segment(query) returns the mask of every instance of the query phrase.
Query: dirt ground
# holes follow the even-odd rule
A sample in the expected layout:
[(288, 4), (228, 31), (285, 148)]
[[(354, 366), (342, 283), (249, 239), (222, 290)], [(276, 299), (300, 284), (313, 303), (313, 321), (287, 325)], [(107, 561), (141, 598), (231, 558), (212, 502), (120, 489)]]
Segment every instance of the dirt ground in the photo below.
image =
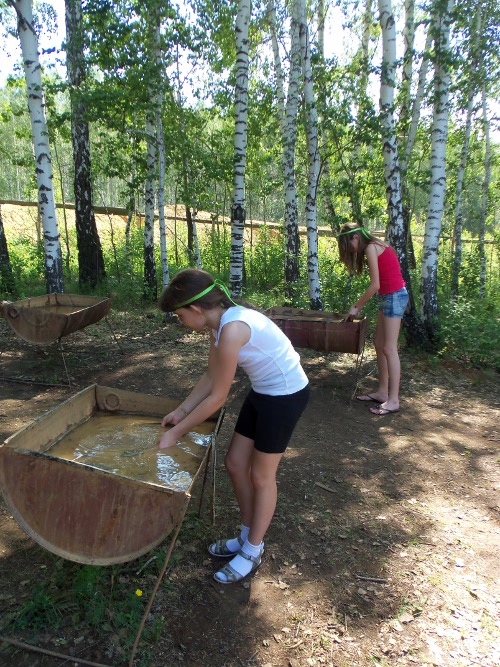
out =
[[(279, 497), (276, 515), (268, 532), (263, 563), (249, 583), (230, 586), (217, 585), (212, 578), (219, 562), (207, 554), (207, 543), (214, 538), (234, 535), (239, 517), (222, 458), (248, 384), (244, 376), (236, 378), (219, 438), (215, 501), (216, 519), (212, 527), (206, 505), (199, 519), (194, 497), (146, 625), (160, 623), (155, 641), (141, 640), (134, 665), (161, 667), (180, 665), (192, 667), (351, 667), (388, 666), (497, 667), (500, 663), (500, 450), (500, 398), (498, 374), (467, 368), (402, 351), (401, 412), (384, 418), (371, 415), (366, 404), (350, 399), (358, 379), (360, 389), (368, 392), (376, 387), (375, 355), (369, 339), (358, 378), (354, 355), (299, 350), (312, 385), (312, 399), (278, 471)], [(58, 345), (36, 346), (22, 341), (0, 319), (0, 443), (24, 425), (91, 383), (182, 399), (204, 368), (207, 339), (175, 324), (165, 325), (156, 312), (137, 314), (112, 312), (110, 320), (125, 354), (121, 354), (104, 321), (62, 339), (72, 387), (68, 388)], [(0, 499), (0, 614), (10, 613), (30, 596), (34, 584), (58, 566), (58, 559), (33, 542), (15, 523), (7, 506)], [(34, 636), (27, 631), (8, 636), (52, 651), (115, 667), (127, 664), (127, 657), (113, 641), (73, 631), (69, 613), (66, 630), (45, 628)], [(0, 642), (0, 667), (57, 667), (76, 664), (74, 660), (45, 656)], [(139, 574), (133, 563), (123, 565), (123, 577), (129, 577), (134, 587), (149, 589), (157, 575), (146, 567)]]

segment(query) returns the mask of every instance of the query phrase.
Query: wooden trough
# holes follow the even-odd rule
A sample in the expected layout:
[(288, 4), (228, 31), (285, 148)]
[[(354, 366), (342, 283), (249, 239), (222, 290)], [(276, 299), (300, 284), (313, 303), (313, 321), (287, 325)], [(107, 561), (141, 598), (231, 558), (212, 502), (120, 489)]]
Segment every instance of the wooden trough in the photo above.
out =
[[(161, 431), (160, 420), (178, 405), (178, 401), (145, 394), (92, 385), (34, 421), (7, 439), (0, 449), (0, 489), (15, 519), (28, 535), (49, 551), (72, 561), (96, 565), (107, 565), (129, 561), (149, 551), (164, 540), (176, 525), (181, 523), (189, 501), (192, 487), (215, 445), (215, 440), (223, 415), (222, 411), (196, 429), (194, 441), (165, 450), (158, 450), (155, 443)], [(146, 421), (153, 430), (151, 447), (137, 451), (124, 451), (118, 461), (118, 467), (102, 466), (90, 456), (74, 460), (59, 457), (54, 451), (67, 435), (83, 437), (96, 419), (116, 419), (109, 433), (120, 433), (120, 415), (133, 422), (129, 429), (139, 428), (135, 423)], [(146, 456), (154, 458), (153, 465), (160, 469), (166, 457), (174, 458), (173, 469), (190, 470), (184, 476), (183, 484), (172, 485), (168, 478), (136, 479), (131, 473), (130, 461), (135, 455), (139, 462)]]
[(2, 312), (9, 325), (16, 334), (28, 342), (36, 344), (46, 344), (59, 340), (64, 337), (99, 321), (109, 313), (111, 302), (110, 298), (56, 293), (36, 297), (28, 298), (14, 302), (2, 302)]
[(287, 336), (295, 347), (302, 347), (321, 351), (347, 353), (359, 355), (363, 354), (368, 323), (367, 318), (355, 318), (351, 321), (346, 321), (346, 316), (334, 312), (314, 311), (288, 307), (272, 307), (266, 313)]

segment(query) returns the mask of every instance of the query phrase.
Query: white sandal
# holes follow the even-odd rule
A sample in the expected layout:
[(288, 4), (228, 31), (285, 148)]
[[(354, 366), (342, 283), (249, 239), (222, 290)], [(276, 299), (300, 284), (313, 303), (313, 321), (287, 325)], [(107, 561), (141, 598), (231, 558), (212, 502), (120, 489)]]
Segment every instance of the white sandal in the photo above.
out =
[[(242, 551), (239, 551), (237, 555), (241, 556), (248, 560), (252, 561), (252, 568), (247, 574), (243, 575), (235, 570), (230, 563), (227, 564), (214, 574), (214, 578), (217, 583), (225, 585), (227, 584), (238, 583), (256, 571), (261, 564), (262, 560), (262, 552), (257, 558), (249, 555)], [(220, 573), (225, 575), (227, 579), (225, 582), (216, 576)]]
[[(227, 558), (233, 557), (237, 555), (238, 551), (234, 552), (229, 550), (227, 547), (227, 543), (231, 538), (227, 539), (218, 539), (215, 543), (211, 544), (208, 548), (209, 553), (213, 556)], [(244, 542), (240, 535), (236, 538), (241, 548), (243, 546)]]

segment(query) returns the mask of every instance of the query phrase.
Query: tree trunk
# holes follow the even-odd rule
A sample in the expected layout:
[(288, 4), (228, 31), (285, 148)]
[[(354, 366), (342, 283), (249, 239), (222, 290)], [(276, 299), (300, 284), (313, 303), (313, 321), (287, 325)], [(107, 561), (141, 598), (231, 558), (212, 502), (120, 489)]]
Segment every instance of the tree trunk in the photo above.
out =
[[(319, 124), (320, 141), (321, 147), (320, 154), (321, 158), (320, 175), (321, 195), (326, 211), (326, 217), (334, 234), (338, 233), (340, 229), (340, 225), (336, 215), (334, 204), (334, 193), (331, 182), (331, 177), (328, 134), (320, 117)], [(318, 30), (317, 45), (318, 53), (322, 66), (325, 66), (325, 57), (324, 34), (327, 9), (326, 10), (324, 0), (318, 0), (317, 14), (318, 18)]]
[(233, 296), (240, 297), (242, 293), (244, 268), (244, 227), (246, 214), (245, 209), (245, 183), (246, 161), (248, 106), (248, 73), (249, 61), (248, 54), (249, 26), (251, 13), (250, 0), (239, 0), (235, 31), (236, 37), (235, 116), (233, 190), (231, 210), (231, 242), (230, 265), (230, 288)]
[(276, 85), (283, 151), (282, 156), (282, 162), (285, 196), (284, 219), (285, 231), (285, 303), (293, 304), (297, 281), (300, 275), (299, 269), (300, 239), (298, 227), (298, 215), (297, 194), (295, 174), (295, 151), (297, 135), (298, 89), (300, 73), (300, 50), (299, 27), (295, 17), (291, 17), (291, 39), (289, 84), (285, 103), (284, 78), (277, 37), (276, 16), (274, 1), (270, 0), (268, 7), (268, 17), (271, 35), (275, 69)]
[(433, 37), (432, 22), (431, 20), (428, 30), (421, 64), (419, 74), (417, 89), (412, 107), (412, 111), (404, 148), (404, 155), (401, 162), (401, 168), (404, 175), (406, 175), (409, 162), (415, 141), (420, 117), (420, 111), (425, 92), (426, 80)]
[[(167, 249), (167, 239), (165, 217), (165, 175), (166, 163), (164, 135), (162, 118), (163, 98), (161, 90), (157, 96), (156, 123), (157, 134), (156, 139), (158, 150), (158, 215), (160, 246), (160, 259), (162, 270), (162, 284), (165, 288), (169, 283), (169, 267)], [(165, 75), (162, 59), (160, 40), (160, 20), (158, 20), (155, 31), (155, 56), (156, 66), (163, 76)]]
[[(436, 57), (434, 79), (434, 110), (431, 134), (432, 140), (430, 165), (431, 169), (429, 200), (427, 211), (423, 251), (420, 289), (423, 321), (431, 341), (437, 340), (437, 323), (438, 311), (437, 288), (438, 252), (446, 187), (446, 149), (448, 129), (449, 109), (450, 76), (448, 68), (449, 52), (449, 39), (451, 19), (450, 14), (455, 0), (448, 0), (447, 8), (436, 18)], [(442, 7), (438, 6), (440, 13)]]
[(38, 190), (38, 208), (43, 228), (45, 277), (47, 293), (64, 292), (62, 258), (53, 187), (53, 175), (45, 112), (45, 104), (38, 52), (38, 40), (33, 24), (31, 0), (14, 0), (13, 5), (17, 13), (19, 34), (26, 82), (36, 167), (36, 175)]
[(403, 320), (409, 345), (418, 347), (427, 345), (424, 329), (421, 324), (415, 305), (410, 276), (402, 201), (402, 188), (394, 114), (394, 99), (395, 79), (397, 63), (396, 56), (396, 40), (395, 21), (392, 12), (391, 0), (379, 0), (380, 23), (382, 31), (383, 55), (381, 72), (380, 115), (382, 136), (385, 180), (388, 218), (387, 239), (395, 250), (398, 256), (409, 296), (409, 306)]
[(7, 242), (5, 235), (1, 210), (0, 206), (0, 292), (12, 295), (15, 293), (15, 283), (10, 260)]
[(308, 276), (309, 298), (311, 310), (323, 310), (319, 277), (317, 213), (316, 201), (320, 167), (318, 140), (318, 128), (316, 103), (314, 94), (309, 33), (306, 18), (305, 0), (295, 0), (297, 4), (297, 12), (299, 20), (299, 29), (304, 87), (305, 118), (309, 168), (306, 198), (306, 219), (308, 246), (307, 264)]
[(150, 110), (146, 115), (147, 157), (147, 173), (145, 189), (145, 210), (144, 233), (144, 298), (153, 301), (157, 300), (157, 276), (154, 249), (154, 224), (155, 202), (156, 164), (156, 134), (154, 122), (154, 113)]
[(165, 173), (166, 163), (164, 137), (162, 118), (162, 97), (160, 93), (158, 96), (158, 108), (156, 116), (157, 126), (158, 166), (158, 216), (160, 243), (160, 258), (162, 269), (162, 284), (165, 288), (169, 283), (169, 267), (167, 249), (167, 239), (165, 217)]
[(415, 24), (415, 4), (414, 0), (405, 0), (405, 22), (403, 34), (404, 47), (401, 90), (401, 96), (402, 100), (399, 118), (399, 128), (404, 137), (408, 135), (408, 126), (411, 115), (411, 96), (412, 70), (414, 58)]
[(79, 285), (94, 289), (106, 275), (103, 254), (94, 214), (91, 173), (90, 141), (88, 124), (85, 118), (86, 104), (82, 97), (81, 91), (85, 83), (86, 76), (83, 49), (83, 33), (81, 19), (81, 0), (65, 0), (66, 16), (66, 39), (67, 69), (70, 86), (72, 143), (73, 147), (75, 211), (75, 222), (77, 239), (79, 272)]
[(473, 84), (469, 89), (467, 104), (467, 111), (464, 132), (464, 138), (461, 151), (460, 161), (457, 173), (455, 195), (454, 249), (451, 282), (451, 298), (456, 301), (459, 291), (459, 282), (460, 270), (462, 259), (462, 239), (463, 217), (462, 204), (463, 184), (469, 148), (470, 137), (472, 126), (472, 117), (474, 97)]
[(486, 264), (485, 241), (486, 220), (488, 209), (488, 196), (491, 177), (491, 150), (490, 127), (490, 121), (488, 115), (486, 92), (485, 86), (483, 83), (482, 90), (483, 123), (485, 142), (484, 175), (482, 187), (481, 210), (479, 232), (479, 242), (478, 247), (480, 259), (480, 286), (479, 295), (482, 300), (485, 296), (486, 282)]

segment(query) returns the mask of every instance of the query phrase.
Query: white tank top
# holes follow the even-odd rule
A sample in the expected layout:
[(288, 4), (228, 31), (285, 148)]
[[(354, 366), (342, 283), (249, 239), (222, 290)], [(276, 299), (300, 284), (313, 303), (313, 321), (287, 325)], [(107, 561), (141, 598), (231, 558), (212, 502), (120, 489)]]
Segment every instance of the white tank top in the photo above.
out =
[(231, 321), (243, 321), (249, 326), (251, 332), (249, 341), (241, 348), (238, 357), (238, 364), (247, 374), (250, 380), (252, 388), (258, 393), (270, 395), (289, 395), (301, 390), (309, 383), (301, 364), (299, 356), (286, 336), (268, 317), (258, 311), (242, 307), (236, 306), (230, 308), (223, 313), (218, 331), (214, 330), (215, 343), (217, 347), (223, 326)]

